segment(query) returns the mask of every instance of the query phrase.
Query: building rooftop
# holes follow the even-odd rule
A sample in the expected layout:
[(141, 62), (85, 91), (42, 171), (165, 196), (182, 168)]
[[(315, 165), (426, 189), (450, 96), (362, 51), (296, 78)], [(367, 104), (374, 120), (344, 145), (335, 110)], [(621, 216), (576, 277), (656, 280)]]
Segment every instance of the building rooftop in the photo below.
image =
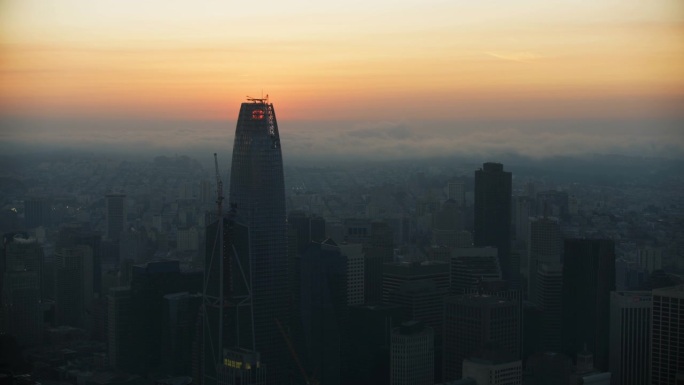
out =
[(672, 297), (677, 298), (684, 299), (684, 284), (677, 285), (668, 287), (653, 289), (653, 295)]
[(445, 298), (445, 303), (459, 303), (468, 305), (472, 306), (483, 307), (500, 307), (509, 306), (516, 303), (514, 301), (504, 298), (496, 296), (484, 294), (464, 294), (462, 295), (450, 296)]

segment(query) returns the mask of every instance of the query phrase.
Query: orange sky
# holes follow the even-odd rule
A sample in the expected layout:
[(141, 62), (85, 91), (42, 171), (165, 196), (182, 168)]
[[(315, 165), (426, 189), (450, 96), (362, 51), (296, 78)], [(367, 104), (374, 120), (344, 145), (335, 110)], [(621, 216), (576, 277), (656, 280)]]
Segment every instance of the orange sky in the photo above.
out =
[(679, 0), (641, 0), (481, 1), (347, 1), (334, 4), (309, 0), (260, 2), (195, 1), (63, 0), (7, 0), (0, 2), (0, 114), (16, 116), (136, 116), (168, 118), (225, 119), (235, 115), (244, 96), (268, 93), (276, 104), (279, 119), (322, 120), (450, 119), (567, 118), (680, 116), (684, 101), (684, 4)]

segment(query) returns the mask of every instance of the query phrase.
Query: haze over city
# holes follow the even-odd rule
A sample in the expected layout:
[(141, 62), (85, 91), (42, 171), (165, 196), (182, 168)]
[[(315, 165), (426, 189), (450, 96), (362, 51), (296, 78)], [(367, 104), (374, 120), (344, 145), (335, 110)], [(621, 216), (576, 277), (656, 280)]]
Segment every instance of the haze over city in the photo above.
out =
[(336, 3), (308, 0), (239, 2), (220, 0), (0, 0), (0, 385), (684, 385), (684, 35), (684, 3), (680, 0), (557, 0), (482, 1), (354, 0)]
[(257, 4), (214, 1), (50, 1), (29, 1), (4, 1), (0, 5), (0, 83), (0, 147), (6, 154), (40, 148), (70, 148), (213, 152), (232, 141), (236, 105), (247, 95), (259, 97), (266, 93), (278, 106), (278, 116), (288, 156), (389, 157), (513, 153), (536, 157), (596, 153), (681, 157), (683, 152), (684, 56), (684, 6), (677, 0), (641, 1), (486, 1), (480, 2), (356, 1), (330, 4), (316, 1), (268, 1)]

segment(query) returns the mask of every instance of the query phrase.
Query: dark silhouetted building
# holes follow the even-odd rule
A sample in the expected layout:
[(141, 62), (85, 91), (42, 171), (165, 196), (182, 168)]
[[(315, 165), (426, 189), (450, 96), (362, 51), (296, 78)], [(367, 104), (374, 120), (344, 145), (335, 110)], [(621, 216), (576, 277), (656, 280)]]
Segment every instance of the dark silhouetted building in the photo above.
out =
[(615, 385), (627, 385), (648, 384), (650, 380), (648, 370), (650, 359), (650, 343), (652, 299), (651, 292), (622, 292), (611, 292), (610, 313), (610, 350), (609, 354), (610, 360), (611, 383)]
[(134, 317), (132, 313), (131, 298), (131, 292), (130, 287), (114, 287), (109, 290), (108, 301), (108, 353), (109, 365), (113, 368), (124, 372), (133, 371), (137, 366), (135, 361), (137, 357), (132, 353), (136, 349)]
[(486, 347), (464, 359), (463, 364), (463, 377), (475, 379), (478, 385), (503, 385), (522, 384), (522, 361), (518, 358), (507, 351), (498, 347), (496, 343), (489, 343)]
[(571, 358), (564, 354), (555, 352), (540, 352), (532, 355), (527, 360), (524, 372), (524, 384), (531, 385), (569, 384), (574, 371), (573, 363)]
[(608, 371), (609, 326), (610, 312), (610, 292), (615, 290), (615, 247), (613, 241), (602, 239), (566, 239), (564, 245), (562, 316), (562, 343), (564, 352), (574, 358), (586, 346), (589, 351), (593, 352), (596, 368)]
[(390, 358), (391, 330), (399, 325), (402, 320), (402, 308), (397, 305), (375, 305), (351, 306), (349, 310), (349, 346), (348, 365), (350, 369), (344, 373), (344, 383), (348, 385), (390, 385)]
[(528, 250), (528, 298), (532, 301), (537, 301), (537, 272), (540, 264), (557, 265), (561, 264), (562, 240), (559, 223), (557, 219), (549, 217), (530, 218)]
[(168, 375), (179, 376), (192, 376), (191, 364), (192, 360), (192, 344), (195, 339), (195, 324), (197, 320), (202, 300), (201, 294), (197, 293), (180, 292), (166, 295), (164, 297), (161, 333), (161, 367), (163, 372)]
[(249, 102), (242, 103), (237, 122), (233, 147), (229, 201), (229, 207), (235, 210), (237, 220), (247, 226), (248, 236), (249, 264), (251, 268), (251, 297), (255, 342), (254, 351), (259, 353), (266, 372), (267, 383), (271, 384), (283, 381), (289, 368), (290, 356), (286, 343), (277, 326), (277, 320), (289, 320), (288, 293), (288, 267), (284, 175), (280, 137), (273, 105), (265, 99), (253, 99)]
[(72, 247), (64, 247), (55, 251), (55, 319), (57, 326), (85, 327), (87, 322), (86, 315), (86, 310), (93, 300), (93, 254), (90, 246), (79, 245)]
[(390, 385), (434, 385), (434, 366), (435, 362), (434, 339), (434, 332), (432, 328), (424, 326), (421, 322), (415, 321), (408, 321), (401, 324), (401, 326), (393, 329), (391, 335), (391, 362)]
[(16, 233), (3, 235), (3, 241), (0, 262), (3, 266), (0, 270), (0, 276), (2, 280), (0, 284), (0, 330), (15, 337), (17, 342), (21, 346), (34, 346), (42, 343), (43, 315), (41, 304), (41, 287), (43, 252), (41, 245), (33, 238), (29, 238), (26, 234)]
[(503, 165), (499, 163), (483, 163), (483, 167), (475, 172), (474, 210), (474, 243), (476, 247), (492, 246), (497, 247), (503, 278), (514, 284), (518, 283), (519, 267), (511, 260), (511, 229), (512, 173), (503, 171)]
[(515, 357), (519, 357), (520, 341), (520, 316), (519, 305), (517, 301), (489, 295), (471, 294), (466, 294), (449, 297), (445, 300), (444, 311), (443, 370), (443, 381), (456, 380), (462, 377), (463, 360), (486, 346), (487, 343), (496, 343), (505, 351)]
[(347, 350), (347, 343), (346, 330), (348, 314), (347, 295), (347, 257), (341, 253), (339, 248), (331, 238), (322, 242), (312, 242), (303, 254), (301, 263), (302, 287), (301, 313), (305, 346), (304, 363), (309, 373), (316, 373), (321, 383), (330, 384), (340, 384), (343, 366), (343, 358)]
[(452, 251), (450, 261), (450, 291), (454, 294), (462, 294), (471, 289), (477, 289), (482, 281), (501, 281), (502, 275), (498, 257), (497, 249), (493, 247), (483, 247), (481, 248), (457, 248)]
[(81, 224), (72, 223), (60, 226), (56, 246), (58, 250), (65, 247), (88, 246), (92, 252), (92, 265), (93, 293), (102, 296), (101, 290), (102, 288), (102, 255), (101, 234)]
[(382, 302), (382, 284), (383, 264), (393, 262), (393, 230), (387, 223), (375, 221), (370, 224), (370, 237), (367, 241), (365, 248), (364, 279), (364, 289), (365, 303), (370, 304), (376, 304)]
[(384, 271), (382, 283), (383, 291), (383, 303), (403, 306), (403, 320), (410, 320), (421, 321), (427, 326), (433, 328), (434, 332), (438, 339), (441, 335), (443, 316), (442, 310), (444, 298), (448, 295), (449, 281), (448, 263), (440, 261), (431, 261), (429, 262), (406, 262), (388, 263), (383, 266)]
[(684, 378), (684, 284), (652, 290), (653, 302), (651, 329), (651, 340), (650, 385), (664, 385), (679, 384)]
[(202, 271), (182, 272), (178, 260), (166, 260), (132, 266), (132, 278), (130, 286), (131, 294), (131, 313), (134, 323), (134, 336), (136, 343), (136, 350), (127, 353), (136, 358), (136, 362), (139, 366), (134, 372), (141, 374), (147, 374), (150, 370), (161, 366), (161, 351), (163, 331), (163, 319), (165, 308), (165, 295), (180, 292), (200, 293), (202, 289)]
[(542, 351), (550, 351), (559, 352), (561, 348), (562, 306), (562, 296), (563, 274), (562, 265), (558, 264), (542, 264), (537, 266), (536, 277), (536, 295), (534, 301), (541, 313), (540, 325), (538, 331)]

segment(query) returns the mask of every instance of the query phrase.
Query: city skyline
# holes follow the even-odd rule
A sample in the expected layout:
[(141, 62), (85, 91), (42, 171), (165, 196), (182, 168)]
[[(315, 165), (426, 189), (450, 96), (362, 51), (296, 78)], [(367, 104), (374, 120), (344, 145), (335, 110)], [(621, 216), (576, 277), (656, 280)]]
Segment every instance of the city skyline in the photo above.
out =
[(32, 148), (110, 148), (136, 150), (217, 152), (212, 143), (232, 140), (230, 127), (237, 120), (231, 107), (248, 95), (256, 97), (267, 94), (278, 104), (280, 125), (298, 156), (344, 156), (346, 150), (355, 156), (389, 158), (460, 153), (480, 155), (507, 152), (541, 157), (557, 154), (611, 153), (682, 158), (684, 141), (681, 134), (682, 77), (684, 9), (676, 0), (583, 3), (567, 0), (551, 5), (541, 1), (465, 3), (345, 3), (344, 7), (304, 1), (265, 3), (256, 8), (208, 1), (198, 4), (151, 2), (140, 3), (59, 1), (46, 8), (33, 1), (8, 1), (1, 4), (0, 78), (5, 86), (0, 94), (0, 146), (8, 152)]

